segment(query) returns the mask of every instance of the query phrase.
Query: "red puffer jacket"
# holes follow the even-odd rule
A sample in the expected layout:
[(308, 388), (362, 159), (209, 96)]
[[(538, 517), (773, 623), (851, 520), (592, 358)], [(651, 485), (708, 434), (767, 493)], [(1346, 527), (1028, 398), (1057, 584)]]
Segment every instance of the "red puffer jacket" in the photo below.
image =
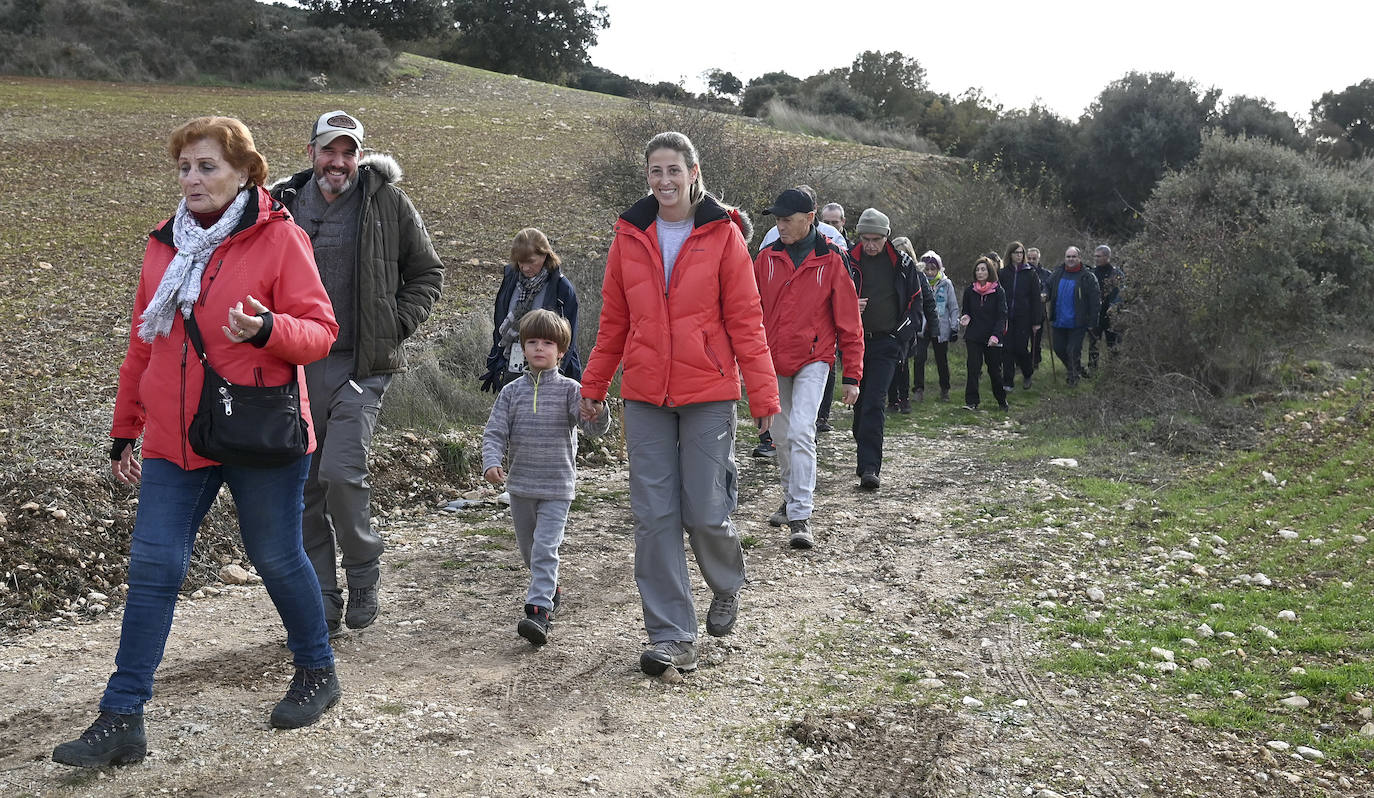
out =
[(755, 261), (754, 269), (762, 300), (767, 340), (777, 374), (786, 377), (794, 376), (803, 366), (815, 362), (824, 362), (833, 367), (837, 339), (843, 356), (845, 384), (858, 384), (862, 377), (863, 359), (863, 333), (855, 286), (844, 257), (823, 235), (817, 233), (815, 249), (807, 254), (801, 265), (795, 267), (781, 240), (761, 250)]
[(603, 400), (618, 366), (623, 365), (622, 398), (666, 406), (740, 399), (740, 371), (748, 391), (751, 416), (758, 419), (780, 412), (776, 379), (766, 341), (759, 298), (745, 241), (725, 210), (708, 196), (696, 208), (693, 230), (683, 244), (672, 271), (671, 285), (665, 287), (663, 266), (655, 229), (658, 201), (649, 195), (627, 210), (618, 220), (603, 283), (603, 303), (596, 342), (583, 373), (583, 396)]
[[(279, 204), (259, 188), (250, 196), (239, 226), (216, 250), (205, 268), (195, 312), (209, 362), (229, 382), (251, 385), (277, 385), (289, 382), (294, 370), (300, 383), (303, 418), (311, 420), (302, 365), (325, 357), (337, 335), (338, 326), (314, 261), (310, 240)], [(136, 293), (129, 344), (120, 373), (112, 430), (113, 438), (143, 438), (142, 457), (166, 459), (187, 470), (218, 464), (191, 451), (186, 431), (199, 403), (204, 372), (187, 337), (181, 312), (174, 313), (170, 334), (148, 343), (137, 336), (142, 317), (176, 251), (172, 243), (172, 225), (169, 219), (150, 234)], [(264, 346), (230, 342), (219, 328), (227, 324), (229, 308), (242, 301), (247, 310), (249, 294), (272, 311), (272, 330)], [(310, 431), (310, 452), (315, 448), (313, 427)]]

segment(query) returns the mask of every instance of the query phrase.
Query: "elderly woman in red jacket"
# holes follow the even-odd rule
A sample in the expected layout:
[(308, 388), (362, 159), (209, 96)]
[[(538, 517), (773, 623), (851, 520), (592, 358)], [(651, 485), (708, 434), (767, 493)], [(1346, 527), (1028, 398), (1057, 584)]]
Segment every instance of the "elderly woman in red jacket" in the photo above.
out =
[(583, 414), (590, 419), (598, 413), (617, 368), (624, 365), (621, 382), (630, 465), (631, 506), (635, 517), (635, 572), (651, 647), (640, 655), (642, 671), (657, 676), (671, 667), (687, 672), (697, 666), (697, 623), (682, 536), (685, 529), (700, 570), (714, 596), (705, 620), (708, 634), (721, 637), (733, 631), (745, 574), (742, 548), (730, 515), (737, 503), (734, 443), (741, 373), (747, 390), (751, 415), (762, 432), (780, 408), (775, 375), (765, 337), (759, 296), (737, 210), (722, 205), (705, 192), (698, 155), (687, 136), (667, 131), (652, 138), (645, 149), (646, 176), (650, 193), (620, 216), (606, 267), (598, 337), (583, 374)]
[[(202, 116), (174, 130), (168, 147), (184, 197), (175, 214), (150, 234), (139, 279), (127, 352), (120, 373), (112, 431), (111, 469), (122, 484), (142, 483), (131, 545), (127, 597), (118, 652), (95, 722), (78, 738), (55, 747), (53, 760), (83, 768), (137, 762), (146, 754), (143, 705), (152, 698), (154, 673), (162, 658), (179, 589), (187, 573), (197, 530), (223, 484), (228, 486), (235, 502), (243, 545), (283, 620), (296, 671), (289, 689), (270, 716), (273, 727), (292, 728), (314, 723), (340, 696), (318, 583), (301, 544), (302, 491), (311, 460), (308, 453), (283, 466), (261, 468), (217, 463), (196, 453), (188, 442), (188, 427), (196, 412), (204, 374), (184, 325), (192, 315), (201, 330), (206, 359), (226, 381), (243, 385), (281, 385), (297, 378), (302, 388), (302, 418), (310, 418), (300, 366), (325, 356), (339, 331), (305, 234), (263, 188), (267, 170), (249, 131), (238, 119)], [(134, 444), (142, 436), (141, 463)]]

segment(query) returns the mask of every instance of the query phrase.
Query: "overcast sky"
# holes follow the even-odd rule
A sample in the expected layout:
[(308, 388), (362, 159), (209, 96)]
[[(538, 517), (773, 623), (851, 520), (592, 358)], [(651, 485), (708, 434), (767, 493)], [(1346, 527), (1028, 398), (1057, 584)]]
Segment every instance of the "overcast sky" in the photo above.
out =
[(954, 2), (807, 0), (700, 0), (670, 4), (640, 0), (601, 0), (610, 14), (610, 28), (600, 32), (590, 55), (593, 64), (648, 82), (684, 80), (688, 90), (703, 91), (702, 71), (718, 67), (745, 81), (769, 71), (784, 71), (800, 78), (850, 63), (862, 50), (899, 51), (921, 62), (933, 90), (957, 95), (974, 86), (1006, 108), (1025, 108), (1037, 101), (1069, 119), (1076, 119), (1108, 83), (1131, 71), (1168, 72), (1223, 91), (1223, 98), (1242, 94), (1266, 98), (1298, 119), (1305, 119), (1319, 95), (1374, 77), (1374, 0), (1309, 0), (1305, 2), (1220, 2), (1216, 0), (1133, 2), (1080, 2), (1076, 0)]

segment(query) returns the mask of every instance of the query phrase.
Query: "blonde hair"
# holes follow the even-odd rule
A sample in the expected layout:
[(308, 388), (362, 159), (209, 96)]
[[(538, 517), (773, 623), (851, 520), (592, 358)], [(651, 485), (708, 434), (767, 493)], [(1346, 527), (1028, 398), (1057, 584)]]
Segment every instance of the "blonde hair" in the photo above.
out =
[(914, 262), (918, 259), (914, 251), (914, 247), (911, 241), (908, 237), (903, 236), (890, 240), (893, 247), (907, 254)]
[(236, 118), (219, 116), (207, 116), (193, 119), (176, 128), (170, 136), (168, 150), (171, 159), (175, 161), (189, 144), (202, 139), (209, 139), (218, 143), (227, 162), (236, 170), (243, 171), (247, 176), (249, 185), (265, 186), (268, 173), (266, 161), (256, 149), (252, 134), (244, 124)]
[(561, 263), (559, 256), (553, 251), (546, 235), (537, 228), (529, 227), (519, 231), (514, 238), (510, 255), (511, 262), (517, 265), (522, 261), (536, 255), (546, 255), (544, 269), (551, 271), (559, 267)]

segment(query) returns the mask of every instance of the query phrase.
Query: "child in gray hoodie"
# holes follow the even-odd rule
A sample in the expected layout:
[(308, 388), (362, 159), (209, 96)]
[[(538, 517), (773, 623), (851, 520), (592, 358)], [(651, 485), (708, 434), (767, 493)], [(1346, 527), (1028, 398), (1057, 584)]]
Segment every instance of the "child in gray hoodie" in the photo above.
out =
[(544, 645), (562, 594), (558, 584), (559, 548), (575, 488), (578, 429), (594, 438), (609, 430), (609, 411), (604, 405), (599, 418), (589, 422), (580, 420), (580, 382), (558, 373), (559, 360), (568, 350), (572, 333), (567, 321), (551, 311), (540, 309), (528, 312), (519, 322), (520, 343), (529, 371), (502, 389), (491, 411), (483, 437), (483, 476), (493, 484), (505, 483), (510, 496), (512, 518), (519, 550), (532, 575), (524, 606), (525, 616), (518, 624), (517, 633), (535, 645)]

